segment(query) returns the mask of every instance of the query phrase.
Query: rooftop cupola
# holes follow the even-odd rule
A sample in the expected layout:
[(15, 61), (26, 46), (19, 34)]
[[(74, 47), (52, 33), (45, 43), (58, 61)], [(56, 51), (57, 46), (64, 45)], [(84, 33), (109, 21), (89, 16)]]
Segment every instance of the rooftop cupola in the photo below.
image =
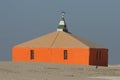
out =
[(65, 13), (66, 12), (62, 12), (61, 15), (62, 16), (60, 22), (59, 23), (59, 27), (58, 25), (57, 31), (61, 31), (68, 32), (68, 31), (65, 21), (64, 17)]

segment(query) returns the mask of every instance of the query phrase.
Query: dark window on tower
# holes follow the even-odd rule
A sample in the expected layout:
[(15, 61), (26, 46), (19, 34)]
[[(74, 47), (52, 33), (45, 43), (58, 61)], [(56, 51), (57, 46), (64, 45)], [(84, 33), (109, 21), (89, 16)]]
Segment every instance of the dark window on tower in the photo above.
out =
[(67, 60), (68, 58), (68, 51), (66, 50), (64, 50), (64, 60)]
[(30, 53), (30, 59), (33, 60), (34, 58), (34, 50), (31, 50)]

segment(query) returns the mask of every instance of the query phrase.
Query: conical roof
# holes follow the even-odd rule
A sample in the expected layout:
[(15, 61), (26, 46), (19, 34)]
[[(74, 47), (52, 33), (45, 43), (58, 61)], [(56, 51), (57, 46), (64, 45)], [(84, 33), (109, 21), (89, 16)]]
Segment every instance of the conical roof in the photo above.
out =
[(56, 31), (45, 35), (29, 41), (16, 45), (15, 47), (35, 47), (46, 48), (44, 47), (49, 48), (103, 48), (103, 47), (92, 42), (76, 36), (70, 33), (62, 31)]
[(50, 33), (34, 39), (17, 45), (14, 47), (30, 47), (34, 48), (32, 47), (41, 48), (105, 48), (92, 42), (84, 39), (80, 37), (78, 37), (74, 35), (71, 33), (69, 33), (67, 28), (66, 25), (64, 17), (64, 13), (62, 11), (62, 19), (60, 21), (59, 25), (57, 29), (57, 31)]

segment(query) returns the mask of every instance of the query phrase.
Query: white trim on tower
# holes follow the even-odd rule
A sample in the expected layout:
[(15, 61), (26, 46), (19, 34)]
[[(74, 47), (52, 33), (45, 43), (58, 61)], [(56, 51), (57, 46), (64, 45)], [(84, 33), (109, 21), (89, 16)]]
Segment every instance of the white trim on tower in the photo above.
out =
[(60, 25), (65, 25), (65, 23), (62, 19), (59, 24)]

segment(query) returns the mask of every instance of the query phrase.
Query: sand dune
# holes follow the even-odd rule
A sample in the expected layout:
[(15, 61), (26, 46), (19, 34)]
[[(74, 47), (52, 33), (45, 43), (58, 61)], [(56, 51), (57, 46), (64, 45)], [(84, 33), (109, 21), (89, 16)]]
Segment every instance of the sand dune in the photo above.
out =
[[(42, 63), (32, 62), (33, 63), (23, 62), (18, 63), (16, 62), (0, 62), (0, 80), (119, 80), (120, 78), (120, 67), (119, 65), (115, 66), (116, 65), (111, 65), (108, 67), (100, 67), (97, 69), (96, 70), (95, 66), (90, 66), (74, 65), (57, 64)], [(110, 77), (111, 76), (113, 77)]]

